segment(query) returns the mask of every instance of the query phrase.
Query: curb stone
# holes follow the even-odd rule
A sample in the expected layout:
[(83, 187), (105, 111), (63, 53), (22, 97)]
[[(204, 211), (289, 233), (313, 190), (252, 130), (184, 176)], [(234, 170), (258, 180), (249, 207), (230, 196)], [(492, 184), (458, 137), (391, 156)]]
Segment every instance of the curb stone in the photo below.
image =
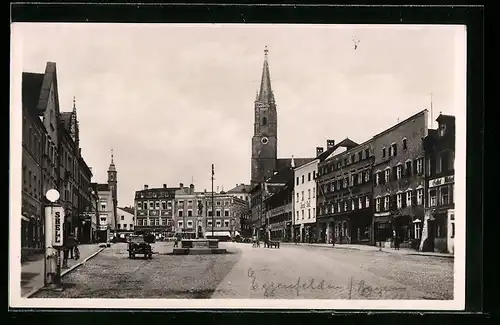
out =
[[(61, 273), (61, 278), (75, 269), (82, 265), (86, 262), (94, 257), (106, 248), (100, 248), (100, 249), (86, 258), (84, 259), (80, 262), (67, 269), (62, 272)], [(29, 298), (39, 291), (44, 287), (42, 286), (40, 287), (32, 289), (25, 297), (22, 298)]]

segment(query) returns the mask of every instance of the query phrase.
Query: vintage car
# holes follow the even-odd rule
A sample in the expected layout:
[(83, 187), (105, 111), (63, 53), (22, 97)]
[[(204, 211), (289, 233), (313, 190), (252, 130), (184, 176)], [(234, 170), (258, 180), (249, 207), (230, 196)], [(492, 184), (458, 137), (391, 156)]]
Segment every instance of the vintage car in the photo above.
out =
[(148, 258), (151, 259), (153, 254), (152, 250), (151, 243), (154, 242), (154, 236), (152, 241), (151, 236), (147, 235), (130, 235), (129, 238), (128, 246), (129, 258), (135, 258), (135, 255), (139, 254), (140, 255), (144, 255), (144, 258)]

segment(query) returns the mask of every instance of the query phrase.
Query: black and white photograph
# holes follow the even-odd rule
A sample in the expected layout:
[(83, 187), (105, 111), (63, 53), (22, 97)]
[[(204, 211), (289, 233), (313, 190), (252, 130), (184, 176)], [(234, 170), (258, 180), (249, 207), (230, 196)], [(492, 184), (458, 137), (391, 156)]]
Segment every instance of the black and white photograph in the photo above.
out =
[(11, 307), (40, 308), (94, 308), (363, 309), (461, 310), (465, 308), (465, 263), (466, 27), (458, 25), (133, 24), (105, 23), (12, 23), (11, 30), (9, 297)]

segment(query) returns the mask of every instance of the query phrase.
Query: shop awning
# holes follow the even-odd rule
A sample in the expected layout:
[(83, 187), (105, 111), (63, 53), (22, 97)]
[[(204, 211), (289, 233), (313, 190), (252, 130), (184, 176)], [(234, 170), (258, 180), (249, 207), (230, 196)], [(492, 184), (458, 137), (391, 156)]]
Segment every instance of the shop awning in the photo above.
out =
[(212, 236), (212, 231), (207, 231), (206, 234), (207, 238), (208, 236), (221, 237), (231, 237), (230, 232), (228, 231), (214, 231)]

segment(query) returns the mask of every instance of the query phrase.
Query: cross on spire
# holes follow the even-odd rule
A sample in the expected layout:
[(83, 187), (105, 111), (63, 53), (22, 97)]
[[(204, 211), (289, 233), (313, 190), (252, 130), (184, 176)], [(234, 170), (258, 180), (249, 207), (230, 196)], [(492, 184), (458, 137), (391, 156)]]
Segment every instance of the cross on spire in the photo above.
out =
[(114, 150), (115, 149), (111, 148), (111, 164), (114, 164)]

